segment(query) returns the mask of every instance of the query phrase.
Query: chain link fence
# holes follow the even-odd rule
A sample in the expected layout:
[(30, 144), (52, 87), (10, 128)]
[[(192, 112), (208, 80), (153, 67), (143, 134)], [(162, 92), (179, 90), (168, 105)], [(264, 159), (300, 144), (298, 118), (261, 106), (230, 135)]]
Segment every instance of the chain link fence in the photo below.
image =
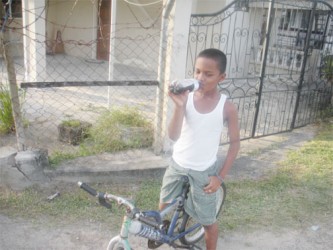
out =
[[(110, 136), (109, 140), (122, 140), (126, 145), (118, 146), (114, 150), (125, 149), (163, 147), (159, 145), (153, 145), (154, 131), (161, 131), (155, 126), (156, 120), (164, 114), (157, 113), (156, 101), (159, 85), (157, 81), (162, 12), (164, 7), (161, 2), (151, 6), (136, 6), (118, 0), (117, 12), (129, 18), (117, 17), (115, 26), (106, 22), (105, 14), (109, 18), (108, 1), (73, 1), (47, 1), (44, 9), (35, 15), (36, 20), (41, 20), (46, 24), (45, 37), (34, 30), (34, 23), (25, 28), (21, 18), (13, 18), (6, 26), (7, 38), (4, 45), (14, 59), (15, 75), (18, 84), (22, 118), (24, 126), (24, 140), (25, 148), (46, 148), (50, 155), (76, 155), (94, 153), (95, 137), (87, 141), (90, 133), (88, 130), (96, 127), (110, 131), (99, 133)], [(125, 122), (118, 118), (117, 122), (123, 123), (117, 127), (111, 124), (102, 128), (99, 123), (114, 110), (123, 112)], [(80, 13), (84, 13), (88, 7), (94, 13), (97, 24), (80, 23), (84, 18), (80, 17)], [(9, 80), (5, 59), (1, 57), (0, 61), (2, 86), (8, 86)], [(15, 146), (17, 138), (12, 134), (1, 134), (0, 146), (9, 145)], [(139, 119), (144, 121), (145, 130), (137, 130), (135, 122)], [(62, 12), (62, 20), (53, 17), (60, 10), (67, 12), (67, 16)], [(120, 130), (121, 135), (114, 138), (115, 130)], [(76, 131), (78, 123), (83, 130)], [(52, 40), (48, 33), (55, 34)], [(26, 12), (36, 12), (35, 8)], [(33, 48), (36, 53), (28, 53)], [(64, 125), (69, 125), (64, 133)], [(31, 30), (26, 33), (24, 29)], [(89, 129), (85, 130), (87, 123)], [(131, 125), (131, 120), (135, 120)]]
[[(130, 152), (151, 151), (162, 153), (168, 149), (165, 131), (171, 103), (160, 97), (166, 97), (158, 77), (164, 73), (161, 64), (177, 64), (164, 58), (159, 58), (171, 45), (164, 40), (161, 34), (169, 35), (163, 22), (163, 13), (166, 9), (165, 1), (142, 1), (138, 4), (124, 0), (111, 2), (107, 0), (83, 1), (66, 1), (50, 0), (39, 6), (23, 6), (21, 15), (15, 12), (2, 24), (4, 35), (4, 46), (0, 49), (3, 56), (7, 52), (13, 59), (14, 77), (18, 87), (20, 112), (23, 127), (17, 138), (13, 132), (0, 134), (0, 146), (10, 145), (14, 146), (21, 140), (25, 148), (46, 148), (52, 158), (64, 158), (110, 151), (122, 150), (128, 158), (134, 155)], [(305, 49), (312, 46), (311, 41), (321, 39), (316, 32), (309, 32), (309, 41), (306, 47), (304, 42), (300, 42), (292, 23), (282, 26), (286, 22), (288, 13), (299, 17), (312, 12), (311, 1), (297, 7), (296, 3), (291, 7), (283, 1), (276, 3), (271, 45), (264, 57), (263, 48), (266, 23), (271, 21), (265, 1), (250, 1), (247, 7), (247, 1), (238, 1), (246, 6), (240, 6), (234, 1), (235, 6), (230, 6), (216, 14), (192, 15), (188, 43), (186, 77), (192, 77), (195, 57), (200, 50), (209, 47), (217, 47), (225, 51), (229, 59), (228, 78), (219, 87), (228, 94), (239, 109), (242, 140), (282, 132), (313, 122), (323, 110), (318, 104), (327, 104), (332, 95), (332, 84), (328, 88), (326, 82), (331, 83), (331, 78), (323, 80), (310, 72), (319, 62), (325, 51), (332, 52), (332, 16), (329, 7), (318, 4), (313, 18), (315, 25), (325, 28), (326, 36), (323, 49), (311, 49), (312, 53), (304, 53), (314, 58), (318, 52), (317, 59), (312, 61), (303, 56)], [(13, 74), (9, 72), (5, 58), (0, 56), (0, 82), (2, 92), (8, 91)], [(244, 17), (255, 18), (256, 22), (240, 22)], [(310, 65), (301, 72), (302, 61)], [(228, 139), (225, 133), (220, 142), (225, 143)], [(264, 64), (266, 72), (260, 70)], [(325, 63), (331, 65), (331, 59)], [(248, 59), (242, 60), (243, 54)], [(296, 51), (298, 55), (290, 55)]]

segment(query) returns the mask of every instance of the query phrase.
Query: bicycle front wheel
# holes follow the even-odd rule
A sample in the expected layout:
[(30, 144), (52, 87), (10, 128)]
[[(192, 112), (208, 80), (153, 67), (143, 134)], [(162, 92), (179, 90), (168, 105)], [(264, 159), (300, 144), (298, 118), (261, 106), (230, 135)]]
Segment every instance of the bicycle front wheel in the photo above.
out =
[[(184, 237), (180, 238), (180, 242), (185, 245), (192, 245), (200, 241), (204, 236), (204, 229), (202, 225), (200, 225), (190, 233), (186, 234)], [(183, 232), (194, 226), (194, 225), (198, 223), (184, 211), (180, 228), (180, 232)], [(226, 187), (224, 183), (222, 183), (220, 188), (221, 188), (221, 197), (220, 201), (217, 205), (216, 210), (217, 212), (216, 217), (218, 217), (222, 209), (226, 195)]]
[(121, 239), (122, 238), (118, 235), (111, 239), (108, 245), (107, 250), (131, 250), (130, 246), (129, 246), (128, 242), (125, 241)]

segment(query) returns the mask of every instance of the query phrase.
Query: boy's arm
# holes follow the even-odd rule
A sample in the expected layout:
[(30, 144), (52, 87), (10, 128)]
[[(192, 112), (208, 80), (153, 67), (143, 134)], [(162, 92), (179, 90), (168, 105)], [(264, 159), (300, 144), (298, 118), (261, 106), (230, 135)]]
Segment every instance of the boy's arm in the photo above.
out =
[(225, 160), (221, 169), (220, 176), (224, 179), (228, 173), (233, 164), (235, 159), (236, 159), (238, 152), (240, 148), (240, 137), (238, 119), (238, 113), (237, 109), (235, 105), (229, 101), (226, 101), (224, 109), (224, 120), (227, 122), (228, 132), (230, 142), (228, 151)]
[(223, 117), (227, 124), (230, 143), (229, 148), (222, 166), (219, 176), (210, 176), (210, 183), (204, 187), (204, 191), (208, 193), (215, 192), (219, 187), (231, 168), (240, 148), (240, 139), (238, 121), (238, 112), (234, 104), (227, 100), (224, 107)]

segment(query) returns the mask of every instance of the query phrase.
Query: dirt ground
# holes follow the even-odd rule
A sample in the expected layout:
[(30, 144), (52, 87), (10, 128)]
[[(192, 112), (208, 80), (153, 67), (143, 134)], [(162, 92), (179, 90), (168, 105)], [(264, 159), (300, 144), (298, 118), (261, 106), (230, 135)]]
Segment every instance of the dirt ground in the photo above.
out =
[[(38, 221), (19, 218), (12, 218), (2, 215), (0, 210), (0, 250), (15, 249), (15, 250), (26, 249), (93, 249), (106, 249), (109, 239), (118, 233), (109, 231), (106, 225), (87, 220), (68, 224), (66, 221), (60, 223), (52, 221), (47, 218), (42, 218)], [(286, 250), (290, 249), (309, 250), (324, 250), (333, 249), (333, 220), (324, 223), (312, 224), (306, 224), (300, 229), (296, 230), (287, 228), (277, 231), (269, 227), (260, 230), (249, 232), (236, 232), (220, 235), (218, 243), (218, 249), (229, 250)], [(285, 157), (287, 151), (296, 149), (313, 138), (316, 132), (316, 126), (308, 126), (289, 133), (253, 140), (242, 142), (242, 149), (238, 159), (228, 178), (235, 179), (259, 178), (269, 169), (276, 167), (276, 163)], [(147, 241), (134, 237), (131, 241), (133, 244), (133, 249), (147, 249)], [(165, 246), (158, 248), (165, 250), (172, 248)]]
[[(79, 249), (85, 250), (106, 249), (109, 239), (116, 234), (107, 230), (105, 226), (87, 222), (79, 222), (69, 225), (65, 223), (59, 224), (49, 224), (46, 218), (40, 221), (31, 222), (23, 219), (13, 219), (0, 215), (0, 227), (1, 231), (0, 242), (0, 249), (13, 249), (17, 250), (22, 249), (33, 249), (37, 250), (48, 249), (60, 250), (61, 249)], [(333, 236), (332, 223), (325, 225), (318, 225), (308, 226), (300, 230), (290, 230), (286, 229), (281, 232), (274, 232), (269, 229), (245, 233), (235, 232), (231, 234), (221, 235), (218, 242), (218, 249), (229, 250), (290, 250), (326, 250), (333, 249)], [(146, 247), (147, 241), (134, 237), (131, 241), (134, 249), (140, 250), (149, 249)], [(157, 249), (167, 250), (172, 248), (164, 246)]]

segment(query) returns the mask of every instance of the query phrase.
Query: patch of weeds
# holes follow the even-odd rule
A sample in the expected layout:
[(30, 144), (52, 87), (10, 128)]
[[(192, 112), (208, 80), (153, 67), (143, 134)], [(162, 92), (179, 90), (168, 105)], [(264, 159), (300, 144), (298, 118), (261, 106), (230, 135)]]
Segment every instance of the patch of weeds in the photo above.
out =
[(73, 128), (81, 126), (81, 121), (79, 120), (72, 119), (74, 120), (66, 120), (61, 123), (63, 125), (69, 127), (73, 127)]
[(65, 160), (69, 160), (74, 159), (83, 155), (78, 152), (76, 153), (71, 153), (60, 151), (57, 150), (56, 152), (55, 150), (49, 158), (49, 162), (51, 167), (54, 167), (59, 164), (63, 161)]
[(8, 88), (1, 84), (0, 85), (0, 135), (1, 133), (5, 134), (15, 130), (15, 126), (11, 101), (11, 97)]
[[(71, 153), (59, 151), (52, 153), (49, 160), (53, 166), (64, 160), (73, 159), (82, 156), (86, 156), (106, 152), (115, 152), (135, 148), (141, 148), (150, 146), (153, 141), (153, 129), (150, 121), (145, 118), (137, 108), (129, 107), (124, 107), (120, 108), (115, 108), (109, 111), (104, 111), (94, 125), (87, 130), (88, 137), (74, 150)], [(79, 125), (75, 120), (63, 121), (68, 123), (72, 126)], [(133, 131), (137, 131), (137, 133), (133, 133)]]
[(152, 134), (151, 123), (141, 115), (138, 109), (129, 107), (125, 107), (120, 109), (115, 109), (106, 112), (102, 114), (95, 125), (91, 128), (90, 133), (91, 137), (89, 142), (93, 145), (95, 152), (114, 152), (131, 148), (136, 148), (142, 145), (141, 141), (144, 138), (136, 138), (132, 136), (130, 144), (124, 141), (124, 133), (126, 129), (137, 128), (144, 128), (151, 133), (146, 136), (151, 138), (151, 144), (152, 142)]

